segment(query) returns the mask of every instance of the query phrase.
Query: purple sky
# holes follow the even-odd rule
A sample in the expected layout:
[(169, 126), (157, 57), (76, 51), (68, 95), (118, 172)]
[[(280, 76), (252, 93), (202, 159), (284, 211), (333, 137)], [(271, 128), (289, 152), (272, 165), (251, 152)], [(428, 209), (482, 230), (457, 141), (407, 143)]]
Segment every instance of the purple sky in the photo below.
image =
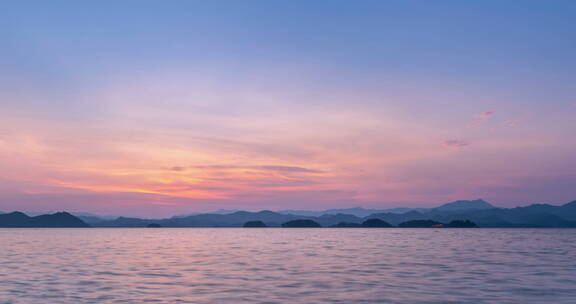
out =
[(576, 199), (576, 38), (576, 2), (572, 1), (272, 1), (109, 1), (81, 2), (55, 1), (14, 1), (2, 4), (0, 19), (0, 211), (48, 211), (61, 210), (146, 216), (165, 216), (181, 213), (222, 209), (322, 209), (358, 206), (377, 208), (409, 206), (425, 207), (460, 199), (484, 199), (502, 207), (539, 203), (561, 204)]

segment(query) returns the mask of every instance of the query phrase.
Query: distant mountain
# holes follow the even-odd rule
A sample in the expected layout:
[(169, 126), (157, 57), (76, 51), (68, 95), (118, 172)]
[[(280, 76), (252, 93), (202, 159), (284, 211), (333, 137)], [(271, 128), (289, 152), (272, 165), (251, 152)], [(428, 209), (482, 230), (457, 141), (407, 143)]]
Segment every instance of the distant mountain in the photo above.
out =
[[(92, 224), (115, 219), (117, 218), (117, 216), (103, 215), (98, 215), (90, 213), (80, 212), (71, 212), (68, 214), (70, 214), (80, 219), (84, 222), (88, 224)], [(39, 212), (35, 211), (29, 212), (27, 210), (26, 215), (32, 217), (41, 215), (57, 213), (58, 212)], [(0, 212), (0, 214), (7, 214), (4, 212)]]
[(491, 209), (496, 207), (481, 199), (476, 200), (461, 200), (445, 204), (432, 209), (438, 211), (454, 211), (471, 210), (475, 210)]
[(535, 204), (523, 207), (509, 208), (497, 208), (483, 200), (468, 200), (448, 203), (435, 208), (401, 209), (384, 209), (385, 212), (379, 212), (361, 216), (374, 209), (365, 209), (360, 207), (344, 209), (332, 209), (309, 215), (292, 214), (265, 210), (257, 212), (239, 211), (218, 213), (197, 214), (186, 216), (161, 219), (147, 219), (124, 217), (120, 217), (113, 219), (105, 219), (87, 214), (77, 217), (69, 213), (59, 213), (32, 217), (20, 212), (15, 212), (7, 214), (0, 214), (0, 227), (85, 227), (89, 225), (96, 227), (146, 227), (150, 225), (159, 225), (163, 227), (242, 227), (248, 222), (258, 221), (269, 227), (280, 227), (285, 223), (297, 220), (308, 220), (313, 221), (324, 227), (363, 227), (365, 222), (372, 223), (382, 223), (378, 221), (368, 221), (374, 218), (383, 221), (393, 226), (412, 221), (432, 221), (440, 223), (451, 223), (455, 221), (455, 226), (472, 221), (480, 227), (576, 227), (576, 200), (561, 206), (543, 204)]
[(219, 210), (202, 213), (203, 212), (195, 212), (186, 214), (176, 215), (171, 218), (183, 218), (196, 215), (203, 214), (230, 214), (241, 211), (243, 210), (231, 209), (219, 209)]
[(430, 220), (412, 220), (404, 222), (403, 222), (398, 225), (401, 228), (427, 228), (438, 227), (443, 224), (441, 223), (436, 221)]
[(576, 210), (576, 200), (571, 202), (570, 202), (562, 206), (565, 210)]
[(398, 227), (403, 228), (479, 228), (474, 222), (467, 220), (454, 220), (449, 223), (442, 223), (432, 220), (413, 220), (405, 222), (399, 224)]
[(298, 216), (290, 215), (286, 215), (264, 210), (259, 212), (238, 211), (230, 214), (199, 214), (158, 220), (156, 219), (145, 219), (121, 217), (115, 220), (100, 223), (96, 226), (109, 227), (143, 227), (151, 223), (158, 223), (165, 227), (241, 227), (245, 223), (249, 221), (261, 221), (268, 226), (280, 226), (281, 223), (298, 218)]
[(86, 223), (92, 225), (107, 221), (107, 219), (104, 219), (96, 216), (78, 215), (74, 215)]
[(174, 217), (166, 219), (145, 219), (122, 217), (109, 221), (103, 221), (92, 224), (98, 227), (144, 227), (151, 223), (156, 223), (160, 224), (164, 227), (242, 227), (246, 222), (253, 221), (260, 221), (269, 227), (279, 227), (284, 223), (294, 220), (301, 220), (306, 219), (313, 220), (324, 226), (330, 226), (342, 222), (361, 223), (363, 218), (345, 214), (328, 214), (317, 217), (293, 215), (294, 214), (283, 214), (271, 211), (266, 210), (257, 212), (238, 211), (230, 214), (200, 214), (183, 217)]
[(292, 220), (282, 224), (282, 227), (287, 228), (318, 228), (322, 227), (320, 224), (312, 220), (308, 219), (300, 219), (296, 220)]
[(119, 217), (113, 220), (93, 222), (89, 224), (95, 227), (146, 227), (150, 224), (157, 223), (163, 224), (165, 220), (161, 219), (160, 220), (150, 219), (145, 219), (125, 217)]
[(397, 225), (404, 222), (415, 220), (420, 220), (429, 219), (429, 216), (425, 215), (426, 214), (421, 212), (415, 211), (410, 211), (402, 214), (388, 213), (379, 213), (373, 214), (367, 217), (368, 219), (375, 218), (383, 220), (393, 225)]
[(243, 227), (248, 228), (263, 228), (267, 227), (267, 225), (261, 221), (247, 221), (243, 226)]
[(118, 218), (117, 216), (99, 215), (88, 213), (76, 212), (71, 213), (71, 214), (77, 217), (86, 223), (92, 225), (111, 220)]
[(293, 215), (302, 216), (306, 216), (315, 217), (325, 215), (327, 210), (320, 211), (308, 210), (280, 210), (275, 212), (278, 212), (276, 213)]
[(0, 214), (0, 227), (9, 228), (26, 228), (35, 227), (39, 228), (50, 227), (54, 228), (75, 227), (88, 227), (90, 226), (80, 219), (67, 212), (58, 212), (58, 213), (42, 215), (31, 217), (21, 212), (13, 212), (6, 214)]
[(364, 221), (361, 225), (363, 226), (361, 227), (374, 228), (389, 228), (393, 227), (393, 226), (386, 222), (380, 219), (374, 218), (370, 219), (368, 219)]
[(392, 213), (403, 213), (411, 210), (414, 208), (402, 208), (382, 209), (384, 210), (376, 209), (368, 209), (360, 207), (353, 207), (355, 208), (335, 209), (330, 209), (322, 212), (325, 214), (346, 214), (353, 215), (359, 217), (365, 217), (372, 214), (377, 213), (387, 212)]
[(69, 212), (73, 215), (80, 218), (81, 217), (91, 217), (98, 218), (104, 220), (111, 220), (119, 217), (120, 216), (108, 215), (103, 215), (90, 213), (84, 212)]
[[(386, 221), (394, 225), (397, 225), (403, 222), (415, 220), (434, 220), (440, 222), (449, 222), (455, 220), (471, 220), (481, 227), (548, 227), (567, 228), (576, 227), (576, 203), (572, 202), (561, 206), (556, 206), (544, 204), (535, 204), (523, 207), (509, 208), (491, 208), (477, 209), (479, 208), (468, 209), (450, 208), (447, 210), (443, 208), (436, 208), (428, 212), (420, 212), (412, 211), (407, 213), (401, 214), (382, 213), (369, 216), (371, 218), (378, 218)], [(487, 206), (484, 204), (480, 203), (478, 204), (470, 204), (470, 206)]]
[(399, 208), (394, 208), (382, 210), (385, 212), (399, 214), (401, 214), (412, 211), (424, 212), (430, 210), (427, 208), (415, 208), (397, 207)]
[(330, 209), (321, 211), (299, 210), (285, 210), (277, 211), (278, 213), (287, 214), (316, 217), (328, 214), (347, 214), (359, 217), (365, 217), (374, 214), (385, 213), (402, 214), (413, 211), (424, 213), (430, 212), (435, 210), (438, 211), (451, 211), (495, 208), (494, 206), (481, 199), (476, 200), (461, 200), (444, 204), (438, 207), (432, 208), (413, 208), (403, 207), (384, 209), (369, 209), (358, 207), (339, 209)]
[(255, 212), (239, 211), (228, 214), (203, 214), (191, 216), (183, 218), (173, 219), (167, 224), (172, 226), (183, 227), (199, 227), (203, 226), (224, 227), (239, 227), (249, 221), (261, 221), (268, 226), (279, 226), (283, 223), (297, 218), (297, 216), (281, 214), (266, 210)]
[(365, 217), (372, 214), (377, 213), (403, 213), (414, 210), (420, 210), (418, 211), (429, 210), (425, 208), (407, 208), (403, 207), (399, 208), (381, 209), (368, 209), (360, 207), (353, 207), (355, 208), (335, 209), (331, 209), (319, 211), (301, 210), (285, 210), (277, 211), (278, 213), (287, 214), (299, 215), (306, 216), (320, 216), (328, 214), (344, 214), (353, 215), (359, 217)]
[(322, 226), (326, 226), (326, 227), (334, 225), (338, 223), (344, 222), (351, 223), (357, 223), (359, 224), (363, 222), (364, 218), (353, 215), (347, 214), (326, 214), (319, 217), (313, 218), (315, 221), (319, 222)]

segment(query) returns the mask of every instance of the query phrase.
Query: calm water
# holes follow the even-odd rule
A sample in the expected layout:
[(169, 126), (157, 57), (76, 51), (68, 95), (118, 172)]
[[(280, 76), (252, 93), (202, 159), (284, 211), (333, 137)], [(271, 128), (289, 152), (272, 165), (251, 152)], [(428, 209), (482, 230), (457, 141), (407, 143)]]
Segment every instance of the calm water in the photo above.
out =
[(0, 303), (273, 303), (576, 303), (576, 229), (293, 229), (195, 229), (0, 229)]

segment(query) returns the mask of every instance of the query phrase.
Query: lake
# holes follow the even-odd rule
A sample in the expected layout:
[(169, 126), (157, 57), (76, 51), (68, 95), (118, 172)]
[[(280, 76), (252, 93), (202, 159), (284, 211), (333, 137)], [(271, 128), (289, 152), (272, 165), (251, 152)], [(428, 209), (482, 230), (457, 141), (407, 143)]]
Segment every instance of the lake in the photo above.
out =
[(576, 303), (576, 229), (283, 229), (277, 228), (255, 229), (230, 228), (88, 229), (0, 229), (0, 303), (248, 303)]

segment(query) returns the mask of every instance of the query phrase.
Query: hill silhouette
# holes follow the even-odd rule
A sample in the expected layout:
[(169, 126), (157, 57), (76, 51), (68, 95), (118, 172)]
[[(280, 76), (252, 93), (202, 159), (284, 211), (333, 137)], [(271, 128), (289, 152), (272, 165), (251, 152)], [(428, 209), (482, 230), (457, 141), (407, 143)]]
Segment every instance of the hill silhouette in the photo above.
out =
[(478, 199), (476, 200), (461, 200), (448, 203), (432, 208), (413, 208), (403, 207), (384, 209), (369, 209), (358, 207), (339, 209), (331, 209), (319, 211), (301, 210), (282, 210), (276, 212), (283, 214), (288, 214), (304, 216), (317, 217), (324, 215), (344, 214), (357, 216), (358, 217), (363, 218), (370, 215), (380, 213), (384, 213), (403, 214), (412, 211), (416, 211), (426, 213), (435, 210), (440, 211), (485, 209), (496, 208), (482, 199)]
[(262, 228), (267, 227), (267, 225), (261, 221), (247, 221), (243, 226), (243, 227), (248, 228)]
[(380, 219), (374, 218), (366, 220), (361, 224), (362, 227), (379, 228), (387, 228), (394, 227), (390, 224)]
[(576, 227), (576, 202), (571, 202), (564, 205), (556, 206), (545, 204), (535, 204), (523, 207), (505, 208), (465, 209), (448, 210), (441, 208), (434, 208), (427, 212), (410, 211), (402, 214), (386, 213), (372, 214), (367, 218), (378, 218), (388, 222), (394, 225), (398, 225), (403, 222), (414, 220), (425, 220), (429, 219), (439, 222), (447, 222), (464, 219), (471, 220), (481, 227), (500, 227), (505, 228), (509, 227), (560, 228), (572, 228)]
[(76, 216), (66, 212), (60, 212), (52, 214), (42, 215), (31, 217), (21, 212), (11, 212), (13, 213), (0, 214), (0, 227), (9, 228), (53, 228), (84, 227), (91, 227)]
[[(535, 204), (527, 206), (511, 208), (498, 208), (482, 200), (462, 200), (441, 205), (434, 208), (395, 208), (395, 212), (374, 213), (363, 217), (352, 214), (338, 213), (328, 213), (317, 216), (308, 216), (282, 213), (266, 210), (256, 212), (236, 211), (229, 213), (209, 214), (197, 214), (161, 219), (146, 219), (130, 217), (120, 217), (111, 220), (94, 216), (86, 217), (76, 217), (68, 213), (32, 217), (20, 212), (14, 212), (0, 215), (0, 227), (55, 227), (59, 225), (66, 227), (79, 227), (89, 224), (94, 227), (146, 227), (150, 224), (157, 224), (163, 227), (243, 227), (247, 222), (259, 221), (270, 227), (280, 227), (285, 223), (296, 220), (311, 220), (324, 227), (362, 227), (367, 220), (377, 219), (383, 221), (392, 226), (398, 226), (402, 223), (411, 221), (426, 220), (442, 223), (448, 228), (453, 221), (470, 221), (481, 227), (529, 227), (572, 228), (576, 227), (576, 200), (560, 206), (545, 204)], [(330, 209), (344, 212), (348, 209)], [(350, 208), (350, 210), (357, 212), (359, 208)], [(464, 223), (457, 222), (453, 225), (464, 225)], [(400, 213), (400, 209), (409, 211)], [(60, 217), (59, 221), (55, 220)]]
[(477, 200), (461, 200), (445, 204), (435, 208), (433, 208), (433, 211), (454, 211), (471, 210), (475, 210), (492, 209), (496, 207), (481, 199)]
[(354, 223), (344, 222), (340, 222), (340, 223), (333, 225), (330, 227), (339, 228), (358, 228), (362, 227), (362, 224)]
[(295, 220), (292, 220), (282, 224), (282, 227), (289, 228), (318, 228), (322, 227), (320, 224), (312, 220), (306, 219), (299, 219)]
[(412, 220), (410, 221), (404, 222), (399, 224), (398, 227), (403, 228), (431, 228), (435, 226), (442, 226), (443, 224), (439, 222), (431, 220)]
[(473, 222), (469, 220), (455, 220), (445, 225), (445, 226), (449, 228), (477, 228), (478, 226)]

